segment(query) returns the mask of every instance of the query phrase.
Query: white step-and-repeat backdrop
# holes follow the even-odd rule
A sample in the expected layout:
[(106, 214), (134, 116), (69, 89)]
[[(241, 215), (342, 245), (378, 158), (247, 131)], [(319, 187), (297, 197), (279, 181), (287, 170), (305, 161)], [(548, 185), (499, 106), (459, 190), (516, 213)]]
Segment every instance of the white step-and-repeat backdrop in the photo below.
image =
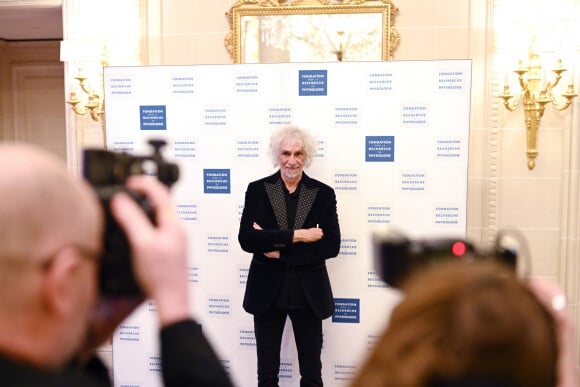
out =
[[(108, 149), (149, 155), (148, 138), (166, 139), (165, 156), (180, 165), (181, 178), (172, 190), (180, 216), (189, 231), (190, 251), (189, 276), (192, 314), (199, 322), (238, 387), (256, 386), (256, 361), (252, 317), (241, 307), (251, 255), (240, 249), (237, 234), (246, 186), (251, 181), (274, 172), (268, 150), (270, 131), (290, 123), (309, 129), (318, 139), (318, 154), (307, 173), (335, 188), (342, 236), (340, 255), (327, 261), (335, 297), (336, 313), (324, 322), (323, 377), (327, 386), (347, 386), (368, 350), (374, 345), (400, 295), (383, 284), (372, 266), (371, 233), (378, 229), (393, 227), (414, 236), (465, 236), (471, 72), (470, 60), (447, 60), (443, 61), (416, 61), (215, 65), (138, 67), (109, 67), (105, 69), (106, 118)], [(147, 302), (119, 327), (113, 338), (114, 386), (160, 387), (160, 362), (154, 303)], [(293, 336), (287, 324), (283, 342), (280, 385), (298, 386), (299, 372)]]

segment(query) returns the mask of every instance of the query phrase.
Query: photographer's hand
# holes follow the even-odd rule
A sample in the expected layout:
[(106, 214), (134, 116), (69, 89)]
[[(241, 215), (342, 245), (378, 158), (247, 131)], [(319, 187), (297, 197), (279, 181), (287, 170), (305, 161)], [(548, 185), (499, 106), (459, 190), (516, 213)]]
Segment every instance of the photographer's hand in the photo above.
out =
[(190, 318), (187, 285), (187, 260), (186, 233), (179, 220), (170, 196), (168, 188), (155, 179), (145, 176), (132, 176), (126, 184), (129, 189), (139, 192), (145, 195), (153, 207), (157, 226), (153, 225), (138, 204), (127, 195), (122, 193), (114, 195), (111, 205), (112, 213), (127, 235), (132, 251), (133, 263), (136, 277), (146, 296), (156, 302), (161, 326), (163, 327), (175, 322)]
[(566, 298), (563, 291), (557, 284), (536, 278), (532, 278), (527, 281), (527, 285), (552, 316), (554, 318), (559, 349), (558, 364), (558, 383), (557, 387), (576, 387), (580, 386), (580, 382), (576, 368), (575, 359), (575, 329), (572, 317), (568, 309)]

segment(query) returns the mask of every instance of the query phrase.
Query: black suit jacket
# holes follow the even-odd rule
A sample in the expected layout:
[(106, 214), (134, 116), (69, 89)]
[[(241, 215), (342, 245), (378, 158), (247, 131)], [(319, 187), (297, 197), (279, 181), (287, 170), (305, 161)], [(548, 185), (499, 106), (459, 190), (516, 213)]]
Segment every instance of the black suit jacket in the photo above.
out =
[[(334, 311), (334, 300), (325, 261), (338, 255), (340, 244), (340, 231), (337, 212), (335, 191), (329, 186), (304, 174), (300, 182), (300, 189), (294, 225), (294, 229), (304, 229), (319, 226), (325, 234), (321, 240), (311, 243), (292, 243), (293, 230), (289, 230), (284, 195), (284, 185), (279, 171), (272, 175), (250, 183), (247, 188), (238, 237), (242, 249), (253, 254), (249, 270), (243, 306), (248, 313), (260, 315), (272, 306), (280, 291), (285, 267), (291, 267), (297, 272), (300, 284), (308, 304), (316, 315), (322, 319), (329, 317)], [(281, 254), (280, 260), (268, 258), (262, 253), (279, 250)], [(263, 230), (256, 230), (252, 227), (254, 222), (258, 223)]]

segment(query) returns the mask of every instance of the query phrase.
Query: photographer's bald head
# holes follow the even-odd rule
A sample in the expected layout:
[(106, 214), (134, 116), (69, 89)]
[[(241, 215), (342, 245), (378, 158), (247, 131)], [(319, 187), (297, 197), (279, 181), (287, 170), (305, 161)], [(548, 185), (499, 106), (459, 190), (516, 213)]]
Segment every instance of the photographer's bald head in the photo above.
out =
[(95, 193), (81, 178), (68, 174), (64, 162), (51, 153), (32, 146), (17, 144), (2, 144), (0, 148), (0, 274), (0, 351), (20, 360), (45, 368), (58, 368), (70, 360), (84, 342), (88, 324), (97, 298), (97, 260), (100, 254), (103, 229), (102, 213)]

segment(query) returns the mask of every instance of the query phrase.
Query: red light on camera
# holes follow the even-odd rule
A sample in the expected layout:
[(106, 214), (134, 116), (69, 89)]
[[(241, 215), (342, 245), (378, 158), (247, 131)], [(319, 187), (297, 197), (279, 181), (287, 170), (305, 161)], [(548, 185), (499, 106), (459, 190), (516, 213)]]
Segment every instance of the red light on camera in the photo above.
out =
[(464, 255), (466, 253), (467, 249), (467, 248), (464, 242), (463, 242), (458, 241), (453, 243), (451, 250), (454, 255), (459, 257)]

